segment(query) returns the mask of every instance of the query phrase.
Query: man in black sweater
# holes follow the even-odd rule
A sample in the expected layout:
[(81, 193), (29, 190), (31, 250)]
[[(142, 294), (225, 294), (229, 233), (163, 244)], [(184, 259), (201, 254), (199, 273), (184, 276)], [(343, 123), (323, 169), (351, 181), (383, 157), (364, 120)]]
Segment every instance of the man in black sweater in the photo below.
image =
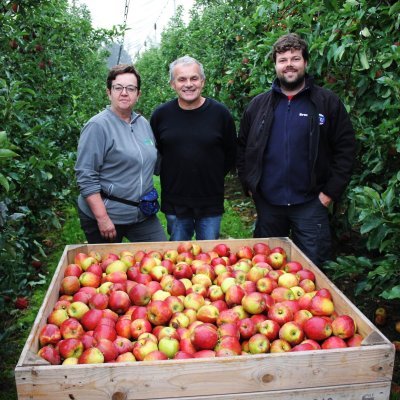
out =
[(170, 64), (170, 85), (176, 92), (178, 97), (158, 107), (154, 112), (150, 121), (156, 140), (161, 159), (160, 179), (161, 183), (161, 209), (166, 215), (168, 232), (172, 241), (191, 240), (195, 232), (197, 240), (209, 240), (218, 239), (224, 206), (224, 176), (235, 166), (236, 148), (236, 130), (232, 116), (225, 106), (210, 98), (203, 97), (202, 92), (205, 82), (203, 66), (192, 57), (184, 56)]
[(317, 265), (330, 258), (330, 246), (331, 240), (328, 213), (328, 208), (331, 203), (339, 200), (350, 179), (354, 162), (356, 145), (354, 131), (349, 117), (343, 104), (335, 94), (328, 90), (317, 86), (306, 72), (308, 60), (308, 44), (296, 34), (287, 34), (278, 39), (273, 48), (273, 58), (277, 77), (270, 90), (255, 97), (250, 103), (242, 117), (238, 141), (238, 172), (245, 192), (254, 199), (258, 216), (253, 237), (290, 236), (303, 252)]

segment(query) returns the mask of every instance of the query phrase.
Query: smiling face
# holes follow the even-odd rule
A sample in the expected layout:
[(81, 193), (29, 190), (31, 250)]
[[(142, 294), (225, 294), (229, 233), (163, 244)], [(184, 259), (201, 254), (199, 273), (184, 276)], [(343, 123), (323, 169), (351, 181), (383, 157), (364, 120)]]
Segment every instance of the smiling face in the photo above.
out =
[(171, 82), (171, 87), (177, 92), (179, 104), (183, 109), (192, 109), (200, 107), (203, 103), (203, 99), (201, 95), (205, 82), (201, 75), (200, 68), (196, 63), (191, 64), (178, 64), (174, 67), (173, 74), (174, 78)]
[(111, 89), (107, 89), (107, 93), (111, 103), (111, 109), (119, 116), (124, 119), (130, 117), (132, 110), (137, 102), (141, 92), (136, 89), (134, 92), (129, 92), (126, 88), (119, 92), (113, 88), (120, 85), (125, 86), (133, 86), (137, 88), (137, 80), (136, 76), (132, 73), (124, 73), (116, 76), (116, 78), (112, 81), (112, 85)]
[(307, 63), (304, 59), (301, 50), (292, 49), (285, 52), (276, 54), (275, 68), (277, 76), (280, 82), (282, 89), (292, 92), (300, 91), (304, 86), (304, 80), (306, 71)]

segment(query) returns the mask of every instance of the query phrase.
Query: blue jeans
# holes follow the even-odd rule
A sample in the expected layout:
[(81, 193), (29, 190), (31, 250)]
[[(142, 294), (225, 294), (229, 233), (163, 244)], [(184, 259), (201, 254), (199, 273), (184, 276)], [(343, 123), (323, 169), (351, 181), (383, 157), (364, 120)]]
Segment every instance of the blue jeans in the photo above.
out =
[(268, 204), (258, 193), (253, 196), (257, 211), (257, 220), (254, 235), (255, 238), (272, 237), (290, 237), (299, 248), (313, 263), (320, 267), (323, 262), (331, 259), (331, 237), (328, 210), (320, 201), (318, 197), (303, 204), (287, 206), (276, 206)]
[(187, 241), (192, 240), (194, 233), (196, 234), (196, 240), (214, 240), (219, 238), (222, 215), (198, 218), (184, 217), (177, 217), (176, 215), (166, 214), (167, 226), (167, 230), (170, 237), (170, 241)]

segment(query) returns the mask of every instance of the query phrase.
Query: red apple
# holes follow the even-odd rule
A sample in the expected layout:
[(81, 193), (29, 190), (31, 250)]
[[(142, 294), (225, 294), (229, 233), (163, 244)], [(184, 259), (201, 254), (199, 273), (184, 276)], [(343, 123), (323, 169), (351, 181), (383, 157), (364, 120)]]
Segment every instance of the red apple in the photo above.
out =
[(311, 299), (310, 308), (311, 313), (316, 316), (331, 316), (334, 311), (334, 305), (332, 300), (326, 297), (321, 297), (323, 296), (318, 295), (318, 291), (317, 294)]
[(68, 264), (64, 271), (64, 277), (69, 276), (75, 276), (79, 278), (83, 271), (81, 267), (77, 264)]
[(229, 256), (230, 252), (230, 250), (229, 246), (223, 243), (218, 243), (220, 244), (215, 245), (213, 249), (218, 255), (219, 257), (228, 256)]
[(80, 285), (84, 287), (90, 287), (97, 288), (99, 287), (101, 282), (101, 278), (97, 275), (92, 272), (85, 271), (79, 276)]
[(287, 352), (291, 351), (291, 346), (286, 340), (282, 339), (275, 339), (270, 345), (270, 353), (280, 353)]
[(275, 302), (281, 302), (287, 300), (295, 300), (295, 298), (294, 294), (291, 290), (290, 288), (277, 286), (271, 293), (271, 297), (273, 298)]
[(51, 312), (47, 319), (47, 321), (49, 324), (53, 324), (59, 327), (60, 327), (63, 322), (69, 318), (69, 316), (66, 309), (60, 308), (61, 309), (56, 309)]
[(312, 346), (314, 350), (320, 350), (321, 348), (320, 344), (316, 341), (312, 339), (306, 339), (301, 343), (306, 343), (311, 345)]
[(313, 346), (309, 343), (303, 342), (301, 343), (296, 345), (290, 350), (291, 352), (304, 351), (308, 351), (315, 350)]
[[(296, 261), (287, 261), (282, 269), (286, 272), (295, 273), (295, 274), (299, 271), (303, 269), (303, 267), (301, 263)], [(300, 281), (300, 276), (299, 279)]]
[(348, 315), (340, 315), (333, 320), (332, 325), (332, 332), (334, 336), (337, 336), (343, 339), (348, 339), (353, 336), (354, 336), (356, 328), (355, 322), (354, 322), (353, 318)]
[(270, 307), (267, 314), (269, 319), (276, 321), (281, 326), (285, 323), (293, 320), (293, 313), (289, 307), (280, 303), (276, 303)]
[(119, 354), (114, 342), (108, 339), (102, 338), (104, 339), (99, 339), (98, 343), (96, 344), (96, 348), (98, 348), (102, 353), (104, 357), (104, 361), (107, 362), (113, 361), (117, 358)]
[(129, 297), (133, 305), (145, 306), (146, 305), (150, 302), (151, 298), (151, 292), (150, 288), (146, 285), (141, 283), (138, 283), (138, 284), (132, 287), (129, 292)]
[(283, 254), (279, 252), (272, 252), (272, 249), (271, 252), (267, 257), (267, 258), (266, 262), (274, 269), (279, 269), (283, 267), (285, 263), (285, 258)]
[(154, 325), (163, 325), (168, 323), (172, 315), (172, 313), (168, 305), (165, 301), (159, 300), (155, 300), (150, 302), (147, 306), (147, 317), (150, 322)]
[(300, 287), (307, 293), (315, 291), (315, 284), (312, 280), (308, 279), (304, 279), (299, 282), (299, 287)]
[(249, 339), (249, 338), (257, 333), (256, 325), (252, 319), (248, 317), (249, 318), (245, 318), (238, 321), (237, 324), (241, 339)]
[(260, 354), (269, 352), (270, 346), (270, 342), (268, 338), (264, 335), (260, 333), (255, 334), (249, 338), (248, 343), (249, 350), (251, 354)]
[(270, 247), (265, 243), (260, 242), (253, 245), (253, 250), (255, 254), (260, 254), (269, 255), (271, 251)]
[(190, 339), (193, 344), (197, 350), (214, 349), (217, 343), (218, 339), (218, 334), (216, 329), (212, 325), (205, 323), (195, 327), (191, 335)]
[(127, 338), (118, 336), (113, 342), (114, 345), (117, 350), (118, 354), (119, 355), (128, 352), (132, 352), (133, 348), (133, 343)]
[(75, 338), (79, 339), (83, 336), (85, 332), (83, 327), (79, 321), (77, 319), (73, 318), (69, 318), (62, 323), (60, 327), (60, 332), (63, 339), (71, 338)]
[(327, 338), (332, 335), (332, 327), (331, 323), (324, 318), (318, 316), (314, 316), (304, 322), (303, 329), (307, 338), (319, 341), (325, 340)]
[(93, 330), (94, 330), (99, 323), (102, 318), (103, 315), (102, 310), (98, 309), (89, 309), (83, 316), (80, 321), (83, 327), (86, 331)]
[(293, 321), (297, 323), (302, 328), (306, 320), (310, 319), (313, 315), (312, 314), (309, 310), (301, 309), (294, 313)]
[(236, 339), (240, 339), (240, 334), (239, 330), (238, 323), (224, 323), (219, 326), (217, 330), (219, 337), (228, 336), (232, 336), (238, 338)]
[(82, 340), (74, 338), (67, 338), (69, 339), (64, 339), (59, 342), (58, 347), (59, 352), (62, 358), (65, 359), (71, 357), (79, 358), (83, 352), (84, 350), (84, 346), (82, 342)]
[(193, 358), (205, 358), (216, 357), (216, 352), (212, 350), (199, 350), (201, 351), (197, 351), (193, 354)]
[(341, 338), (337, 336), (330, 336), (322, 342), (321, 347), (323, 349), (329, 349), (344, 348), (348, 347), (345, 341)]
[(279, 338), (282, 339), (286, 340), (291, 346), (294, 346), (300, 344), (303, 340), (305, 335), (300, 325), (293, 321), (289, 321), (282, 325), (279, 331)]
[(176, 264), (173, 270), (173, 276), (178, 280), (183, 278), (190, 279), (191, 279), (193, 275), (193, 271), (189, 264), (188, 264), (184, 262), (181, 262)]
[(242, 349), (240, 342), (238, 338), (233, 336), (224, 336), (219, 339), (219, 340), (214, 349), (217, 353), (217, 354), (221, 354), (221, 352), (225, 352), (229, 351), (230, 355), (231, 354), (241, 355)]
[(242, 305), (245, 311), (249, 313), (250, 314), (259, 314), (266, 310), (267, 307), (266, 300), (265, 296), (261, 293), (257, 292), (253, 292), (245, 295), (242, 300)]
[(131, 330), (131, 325), (132, 321), (131, 318), (121, 318), (123, 317), (119, 318), (115, 325), (115, 329), (118, 336), (121, 337), (129, 339), (132, 337)]
[(79, 357), (78, 362), (80, 364), (89, 364), (104, 363), (104, 356), (102, 352), (96, 347), (92, 347), (84, 350), (81, 356)]
[(304, 279), (309, 279), (315, 282), (315, 274), (311, 270), (304, 268), (296, 272), (296, 274), (299, 278), (300, 282), (301, 281)]
[(49, 363), (53, 365), (57, 365), (61, 364), (61, 358), (59, 353), (58, 350), (51, 345), (47, 345), (45, 346), (40, 348), (37, 354), (42, 358), (49, 362)]
[(44, 346), (49, 344), (54, 345), (58, 343), (61, 339), (61, 334), (60, 330), (58, 326), (53, 324), (48, 324), (44, 325), (39, 334), (39, 342), (41, 346)]
[(218, 327), (224, 323), (236, 323), (239, 319), (239, 315), (233, 310), (231, 309), (221, 310), (220, 312), (216, 322)]
[(111, 341), (113, 341), (116, 339), (117, 335), (115, 328), (115, 327), (112, 326), (99, 323), (94, 330), (93, 337), (98, 341), (102, 339), (107, 339)]
[(126, 312), (130, 306), (131, 302), (128, 294), (121, 290), (117, 290), (119, 291), (114, 291), (110, 293), (109, 298), (109, 302), (108, 307), (112, 310), (116, 312), (118, 314), (122, 314)]
[(265, 319), (267, 320), (260, 322), (258, 328), (258, 332), (266, 336), (270, 341), (271, 342), (274, 340), (278, 338), (280, 327), (279, 323), (277, 321), (269, 319)]
[(65, 276), (62, 280), (60, 284), (60, 293), (63, 294), (72, 295), (78, 292), (81, 286), (80, 285), (79, 277), (72, 275), (69, 276)]
[(175, 354), (174, 359), (188, 359), (193, 358), (193, 355), (190, 354), (180, 350), (181, 351), (179, 351)]
[(259, 292), (264, 293), (271, 294), (272, 292), (278, 285), (276, 281), (268, 277), (264, 277), (260, 279), (259, 279), (256, 284), (256, 287)]
[(363, 337), (361, 334), (355, 333), (354, 336), (351, 337), (346, 340), (347, 346), (350, 347), (358, 347), (362, 345)]
[(130, 333), (132, 338), (134, 339), (138, 339), (138, 337), (142, 334), (147, 332), (148, 333), (152, 332), (152, 326), (150, 322), (146, 319), (145, 319), (139, 318), (141, 319), (136, 319), (130, 322)]
[(115, 361), (116, 362), (120, 363), (135, 362), (136, 360), (132, 352), (124, 352), (126, 353), (119, 354)]
[(254, 254), (252, 248), (248, 246), (243, 246), (236, 252), (236, 256), (240, 259), (247, 259), (251, 260)]

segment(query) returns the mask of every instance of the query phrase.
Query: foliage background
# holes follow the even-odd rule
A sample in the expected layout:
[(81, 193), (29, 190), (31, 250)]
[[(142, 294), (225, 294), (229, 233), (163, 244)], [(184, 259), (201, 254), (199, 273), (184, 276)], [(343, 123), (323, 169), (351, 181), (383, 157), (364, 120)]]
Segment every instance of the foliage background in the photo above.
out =
[[(331, 213), (336, 243), (336, 260), (325, 266), (334, 279), (351, 275), (357, 282), (356, 292), (387, 299), (400, 299), (400, 155), (399, 114), (400, 2), (391, 0), (285, 0), (281, 1), (197, 0), (190, 23), (184, 24), (180, 12), (163, 34), (160, 46), (147, 50), (135, 63), (143, 78), (143, 94), (138, 107), (147, 118), (156, 106), (174, 96), (168, 85), (168, 64), (179, 56), (189, 54), (203, 62), (207, 77), (206, 94), (226, 104), (231, 110), (237, 122), (251, 98), (269, 88), (275, 74), (270, 56), (271, 46), (280, 35), (292, 31), (300, 33), (310, 44), (311, 57), (308, 68), (320, 84), (336, 92), (346, 105), (356, 130), (358, 145), (357, 167), (346, 195)], [(67, 0), (0, 0), (0, 197), (0, 343), (2, 364), (15, 358), (15, 348), (20, 349), (32, 323), (56, 263), (61, 246), (82, 241), (83, 237), (76, 222), (75, 199), (77, 195), (73, 169), (77, 142), (82, 125), (106, 104), (104, 85), (107, 70), (104, 46), (119, 37), (121, 30), (93, 30), (87, 9), (69, 7)], [(8, 386), (13, 374), (9, 364), (1, 366), (1, 388)], [(224, 235), (237, 237), (250, 231), (239, 224), (230, 232), (228, 223)], [(239, 219), (250, 204), (243, 202), (233, 207), (233, 219)], [(72, 215), (75, 222), (65, 236), (61, 236), (68, 215)], [(28, 298), (31, 306), (25, 311), (19, 310), (18, 298)]]
[(144, 78), (141, 107), (144, 114), (149, 115), (160, 102), (169, 99), (174, 93), (167, 87), (169, 62), (187, 53), (203, 63), (207, 77), (206, 94), (226, 103), (238, 121), (250, 99), (269, 88), (275, 75), (271, 54), (272, 45), (278, 37), (287, 32), (299, 32), (310, 44), (309, 73), (315, 76), (318, 83), (338, 94), (346, 106), (355, 128), (358, 142), (358, 153), (356, 170), (347, 192), (340, 204), (336, 204), (332, 213), (337, 255), (351, 255), (325, 266), (336, 276), (352, 272), (361, 275), (357, 291), (365, 290), (388, 299), (400, 297), (400, 249), (398, 245), (400, 237), (400, 139), (399, 130), (400, 86), (399, 75), (400, 43), (399, 39), (400, 3), (395, 1), (345, 0), (305, 1), (279, 1), (268, 0), (244, 2), (237, 0), (197, 0), (190, 23), (186, 27), (179, 15), (171, 23), (163, 35), (161, 46), (144, 53), (136, 63)]

